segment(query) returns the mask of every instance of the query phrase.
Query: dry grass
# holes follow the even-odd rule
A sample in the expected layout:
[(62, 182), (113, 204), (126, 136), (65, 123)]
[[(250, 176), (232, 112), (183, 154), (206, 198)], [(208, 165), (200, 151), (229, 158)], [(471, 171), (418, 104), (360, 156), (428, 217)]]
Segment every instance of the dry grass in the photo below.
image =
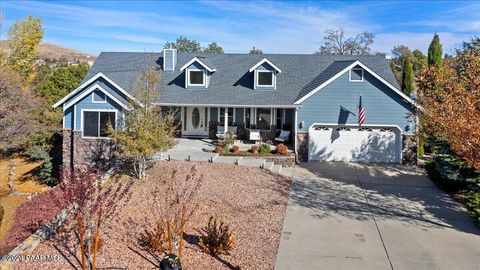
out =
[[(0, 205), (4, 207), (5, 213), (0, 229), (0, 242), (4, 240), (12, 225), (13, 220), (16, 208), (28, 200), (26, 195), (9, 195), (8, 181), (10, 169), (10, 159), (2, 159), (0, 162)], [(16, 165), (14, 179), (15, 181), (14, 192), (31, 193), (41, 192), (49, 188), (46, 185), (40, 184), (37, 180), (36, 174), (38, 173), (41, 162), (30, 162), (24, 157), (14, 157), (13, 159)]]
[[(163, 161), (158, 163), (148, 171), (149, 179), (139, 181), (124, 177), (123, 181), (135, 181), (132, 197), (128, 205), (118, 211), (115, 219), (106, 222), (104, 229), (105, 240), (104, 247), (99, 253), (98, 268), (152, 269), (158, 267), (158, 260), (141, 247), (138, 240), (143, 230), (154, 225), (160, 211), (154, 208), (152, 191), (162, 189), (165, 185), (161, 180), (168, 180), (173, 170), (177, 170), (177, 177), (185, 177), (194, 163), (198, 172), (204, 176), (202, 185), (199, 189), (195, 199), (199, 204), (196, 212), (188, 221), (185, 230), (185, 246), (182, 259), (183, 269), (232, 269), (236, 267), (243, 269), (273, 269), (284, 219), (290, 184), (288, 179), (259, 169), (229, 165), (194, 162)], [(198, 244), (199, 229), (206, 226), (211, 215), (219, 217), (235, 229), (236, 245), (229, 256), (214, 257), (202, 251)], [(41, 244), (30, 254), (62, 254), (63, 261), (43, 264), (40, 262), (23, 262), (14, 269), (53, 269), (78, 268), (78, 248), (75, 248), (75, 239), (71, 231), (62, 237), (69, 240), (61, 244), (59, 235)]]
[(37, 177), (38, 172), (39, 174), (39, 168), (42, 162), (31, 162), (27, 161), (24, 157), (18, 157), (14, 159), (16, 165), (15, 174), (15, 192), (23, 192), (30, 193), (41, 192), (49, 188), (48, 187), (38, 182)]
[(4, 197), (0, 197), (0, 205), (2, 205), (3, 206), (5, 211), (4, 216), (2, 223), (0, 227), (0, 243), (8, 233), (12, 225), (15, 213), (16, 208), (20, 206), (22, 204), (27, 201), (27, 197), (22, 195), (9, 195), (11, 196)]

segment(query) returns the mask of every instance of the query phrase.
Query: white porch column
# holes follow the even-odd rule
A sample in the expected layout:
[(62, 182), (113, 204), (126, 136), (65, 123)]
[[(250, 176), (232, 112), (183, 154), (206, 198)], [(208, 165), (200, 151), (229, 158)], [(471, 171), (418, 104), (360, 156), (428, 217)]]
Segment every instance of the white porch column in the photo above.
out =
[(224, 109), (224, 134), (226, 134), (228, 130), (228, 109), (226, 106)]
[(294, 135), (293, 133), (294, 141), (294, 145), (295, 161), (298, 162), (297, 144), (297, 127), (298, 129), (297, 117), (298, 107), (296, 107), (294, 111)]

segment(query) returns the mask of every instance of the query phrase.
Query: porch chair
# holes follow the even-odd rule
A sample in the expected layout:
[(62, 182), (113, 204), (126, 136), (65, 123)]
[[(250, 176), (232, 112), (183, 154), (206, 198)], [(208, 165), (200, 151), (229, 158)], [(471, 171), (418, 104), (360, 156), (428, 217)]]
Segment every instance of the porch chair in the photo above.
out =
[(249, 141), (259, 141), (261, 140), (260, 131), (259, 129), (249, 129)]
[(216, 135), (217, 139), (224, 139), (225, 137), (225, 131), (224, 133), (225, 129), (224, 126), (217, 126), (217, 131)]
[(290, 135), (291, 131), (285, 130), (281, 130), (279, 136), (275, 138), (275, 141), (284, 143), (285, 142), (289, 141), (290, 137)]

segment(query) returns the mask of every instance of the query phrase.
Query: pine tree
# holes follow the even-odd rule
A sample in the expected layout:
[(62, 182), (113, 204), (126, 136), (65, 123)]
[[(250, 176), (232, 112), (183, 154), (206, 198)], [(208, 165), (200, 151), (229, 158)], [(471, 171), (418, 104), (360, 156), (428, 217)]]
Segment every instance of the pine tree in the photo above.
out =
[(428, 51), (428, 65), (430, 66), (434, 66), (438, 68), (442, 66), (442, 46), (440, 43), (439, 35), (436, 32), (435, 34), (432, 41), (429, 46)]
[(409, 58), (405, 58), (404, 60), (402, 74), (402, 92), (408, 95), (412, 92), (413, 88), (414, 75), (413, 74), (413, 66)]

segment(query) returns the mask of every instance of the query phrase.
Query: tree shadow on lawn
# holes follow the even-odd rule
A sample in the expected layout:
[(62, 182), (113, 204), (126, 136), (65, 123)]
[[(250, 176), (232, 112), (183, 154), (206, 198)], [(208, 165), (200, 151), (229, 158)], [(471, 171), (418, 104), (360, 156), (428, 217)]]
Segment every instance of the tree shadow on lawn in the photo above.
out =
[(446, 194), (433, 185), (422, 173), (414, 172), (410, 168), (398, 165), (377, 165), (357, 164), (338, 162), (325, 163), (319, 162), (312, 162), (298, 166), (309, 171), (296, 174), (292, 184), (292, 190), (289, 201), (294, 205), (298, 205), (313, 210), (311, 215), (317, 218), (331, 217), (335, 214), (362, 221), (371, 219), (372, 212), (377, 220), (397, 220), (409, 225), (418, 225), (429, 228), (450, 228), (471, 234), (480, 235), (480, 230), (467, 215), (463, 208)]

